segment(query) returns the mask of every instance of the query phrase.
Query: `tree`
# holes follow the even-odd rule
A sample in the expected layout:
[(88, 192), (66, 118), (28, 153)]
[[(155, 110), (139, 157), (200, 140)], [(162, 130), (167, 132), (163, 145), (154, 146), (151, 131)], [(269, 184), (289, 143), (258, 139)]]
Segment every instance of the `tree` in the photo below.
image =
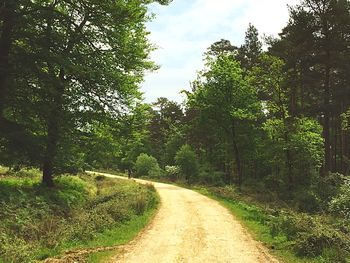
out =
[(350, 5), (348, 1), (340, 0), (325, 1), (321, 0), (304, 0), (301, 4), (291, 9), (291, 18), (281, 35), (281, 39), (274, 42), (270, 51), (274, 54), (283, 58), (286, 62), (286, 69), (290, 85), (289, 93), (291, 114), (301, 116), (308, 116), (319, 119), (323, 126), (324, 147), (325, 155), (323, 174), (332, 171), (346, 172), (345, 160), (348, 159), (349, 153), (348, 145), (349, 135), (341, 129), (341, 116), (349, 106), (348, 99), (350, 95), (349, 84), (349, 78), (345, 73), (349, 67), (349, 43)]
[(238, 49), (237, 59), (241, 62), (241, 65), (243, 69), (249, 70), (255, 65), (258, 63), (259, 56), (261, 55), (262, 51), (262, 44), (260, 40), (259, 39), (259, 34), (257, 29), (251, 24), (249, 24), (249, 26), (245, 34), (245, 41), (243, 45)]
[(158, 98), (156, 102), (152, 104), (153, 108), (153, 115), (150, 121), (149, 130), (150, 134), (150, 138), (151, 151), (152, 155), (156, 157), (160, 162), (161, 166), (164, 167), (166, 163), (166, 159), (168, 159), (166, 155), (166, 144), (174, 138), (174, 134), (179, 130), (182, 123), (183, 117), (183, 112), (180, 105), (177, 103), (161, 97), (162, 98)]
[(200, 73), (197, 80), (193, 84), (193, 93), (189, 95), (189, 103), (198, 110), (205, 119), (214, 123), (219, 129), (215, 128), (216, 136), (221, 139), (221, 144), (225, 153), (225, 160), (226, 172), (231, 173), (232, 159), (233, 157), (238, 184), (241, 185), (243, 180), (242, 157), (242, 151), (249, 139), (243, 132), (245, 126), (253, 127), (252, 122), (260, 112), (260, 105), (257, 96), (256, 90), (243, 79), (243, 73), (238, 62), (234, 60), (233, 56), (224, 54), (217, 57), (207, 57), (206, 69)]
[(230, 41), (225, 39), (222, 39), (214, 43), (208, 48), (207, 55), (211, 56), (216, 57), (220, 55), (227, 54), (233, 54), (237, 53), (238, 48), (232, 45)]
[[(65, 138), (71, 138), (75, 131), (84, 130), (88, 122), (107, 114), (116, 116), (127, 108), (135, 98), (141, 97), (137, 87), (143, 77), (144, 70), (154, 68), (152, 63), (148, 60), (148, 54), (152, 48), (146, 37), (147, 33), (144, 24), (150, 18), (147, 14), (147, 4), (155, 1), (106, 1), (96, 4), (95, 0), (83, 1), (23, 1), (18, 5), (13, 3), (17, 1), (5, 1), (4, 15), (1, 25), (0, 65), (1, 69), (0, 80), (2, 98), (0, 104), (2, 123), (5, 119), (17, 124), (23, 124), (23, 119), (37, 118), (37, 125), (32, 133), (44, 136), (44, 153), (42, 157), (43, 183), (49, 186), (53, 185), (52, 175), (58, 172), (60, 164), (59, 158), (65, 150), (64, 146), (72, 143), (64, 143)], [(14, 12), (28, 24), (21, 30), (14, 31), (11, 16)], [(18, 115), (22, 105), (30, 105), (31, 111), (22, 115)], [(7, 57), (11, 63), (12, 74), (4, 74)], [(8, 83), (14, 82), (19, 85), (9, 94)], [(10, 75), (14, 79), (7, 79)], [(21, 125), (27, 130), (26, 125)], [(164, 3), (169, 1), (158, 1)]]
[(277, 177), (282, 178), (286, 177), (288, 189), (290, 190), (294, 189), (296, 185), (301, 185), (309, 179), (308, 183), (321, 166), (321, 161), (323, 157), (322, 151), (323, 143), (321, 135), (321, 128), (318, 123), (314, 120), (306, 118), (297, 118), (290, 115), (288, 105), (288, 88), (286, 88), (286, 75), (283, 70), (284, 62), (278, 58), (265, 54), (260, 57), (260, 65), (253, 68), (249, 76), (249, 80), (259, 91), (265, 98), (263, 102), (266, 119), (263, 127), (268, 135), (269, 140), (267, 141), (268, 147), (266, 147), (270, 153), (268, 160), (273, 167), (272, 171)]
[(176, 154), (175, 158), (176, 164), (180, 167), (182, 174), (186, 177), (184, 178), (188, 181), (192, 180), (197, 177), (198, 173), (198, 164), (196, 155), (189, 145), (188, 146), (187, 144), (182, 146)]
[(143, 153), (138, 156), (136, 161), (135, 164), (135, 174), (138, 176), (159, 176), (160, 174), (160, 168), (158, 164), (157, 159), (152, 156), (151, 156)]

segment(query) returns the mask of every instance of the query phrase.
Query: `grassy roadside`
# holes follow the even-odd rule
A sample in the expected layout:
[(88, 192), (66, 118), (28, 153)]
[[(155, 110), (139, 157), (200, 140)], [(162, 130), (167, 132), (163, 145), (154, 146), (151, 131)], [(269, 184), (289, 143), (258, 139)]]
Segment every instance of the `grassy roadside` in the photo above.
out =
[[(99, 234), (96, 238), (87, 244), (87, 247), (108, 247), (122, 245), (126, 244), (132, 240), (145, 228), (155, 215), (159, 206), (160, 200), (158, 193), (156, 193), (157, 200), (156, 205), (148, 210), (141, 216), (135, 217), (125, 224), (117, 227), (113, 229), (108, 230), (103, 233)], [(108, 261), (112, 257), (116, 256), (118, 252), (115, 249), (110, 251), (104, 251), (91, 253), (87, 258), (87, 262), (92, 263), (99, 263)], [(95, 172), (111, 174), (121, 176), (126, 176), (125, 174), (111, 170), (99, 170)]]
[(309, 259), (302, 259), (295, 256), (288, 248), (291, 244), (291, 242), (287, 240), (285, 236), (282, 235), (274, 236), (271, 235), (271, 228), (266, 224), (269, 219), (269, 215), (265, 213), (257, 207), (251, 204), (244, 203), (244, 202), (231, 199), (224, 198), (212, 192), (205, 188), (201, 187), (196, 187), (192, 189), (202, 194), (217, 201), (225, 207), (237, 218), (253, 237), (256, 240), (263, 243), (270, 251), (271, 253), (284, 262), (292, 263), (299, 262), (311, 263), (320, 261)]
[[(16, 173), (9, 173), (2, 167), (0, 173), (0, 262), (34, 262), (62, 254), (64, 251), (97, 247), (107, 247), (124, 244), (133, 238), (145, 227), (157, 210), (159, 197), (152, 185), (141, 185), (131, 181), (81, 174), (77, 176), (62, 176), (55, 179), (56, 185), (55, 189), (47, 189), (40, 185), (40, 173), (36, 170), (22, 170)], [(116, 250), (108, 252), (92, 254), (88, 260), (92, 262), (100, 262), (107, 256), (114, 255)]]
[[(157, 210), (157, 207), (154, 207), (146, 212), (141, 216), (134, 218), (127, 223), (123, 225), (107, 231), (97, 236), (95, 240), (91, 241), (88, 245), (89, 247), (106, 246), (106, 247), (111, 246), (122, 245), (127, 243), (135, 238), (139, 234), (142, 229), (144, 229), (154, 216)], [(107, 259), (117, 254), (117, 250), (111, 250), (113, 251), (98, 252), (90, 254), (88, 258), (87, 257), (87, 262), (94, 263), (98, 263), (103, 262)]]
[(310, 215), (293, 211), (281, 210), (261, 207), (258, 202), (248, 201), (241, 197), (239, 197), (237, 192), (229, 187), (224, 192), (222, 188), (214, 187), (197, 187), (190, 188), (217, 201), (227, 208), (242, 224), (250, 233), (254, 239), (263, 243), (270, 251), (274, 255), (283, 262), (290, 263), (350, 263), (349, 252), (350, 237), (346, 228), (350, 225), (344, 226), (341, 222), (323, 215)]

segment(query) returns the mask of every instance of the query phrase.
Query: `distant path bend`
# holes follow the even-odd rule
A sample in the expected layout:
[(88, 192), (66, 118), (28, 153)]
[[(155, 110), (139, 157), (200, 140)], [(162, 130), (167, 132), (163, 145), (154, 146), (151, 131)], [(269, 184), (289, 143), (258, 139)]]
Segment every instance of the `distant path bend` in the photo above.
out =
[[(161, 197), (161, 204), (160, 209), (151, 223), (136, 239), (128, 244), (120, 255), (110, 262), (137, 263), (176, 263), (174, 262), (199, 263), (209, 262), (212, 263), (262, 263), (277, 262), (260, 243), (254, 241), (237, 220), (231, 215), (229, 211), (217, 202), (194, 191), (167, 184), (152, 182)], [(148, 181), (140, 180), (135, 180), (142, 183), (146, 183)], [(116, 176), (109, 175), (111, 178)]]

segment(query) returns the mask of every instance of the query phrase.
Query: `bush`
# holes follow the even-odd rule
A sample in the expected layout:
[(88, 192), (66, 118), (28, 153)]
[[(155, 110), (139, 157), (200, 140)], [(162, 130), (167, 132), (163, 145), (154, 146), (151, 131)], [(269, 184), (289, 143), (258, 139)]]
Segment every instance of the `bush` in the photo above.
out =
[(327, 176), (323, 177), (318, 177), (317, 180), (316, 188), (317, 194), (323, 202), (323, 206), (327, 207), (329, 202), (339, 193), (340, 189), (344, 182), (343, 179), (343, 175), (342, 175), (338, 173), (329, 173)]
[[(38, 180), (19, 177), (1, 178), (0, 183), (0, 262), (35, 262), (39, 259), (44, 259), (62, 251), (68, 246), (81, 244), (94, 238), (98, 233), (119, 225), (129, 220), (136, 215), (142, 215), (147, 209), (159, 204), (155, 189), (152, 185), (143, 186), (131, 181), (120, 181), (108, 178), (97, 180), (93, 177), (82, 175), (80, 176), (63, 176), (56, 178), (56, 188), (49, 189), (42, 186)], [(93, 187), (96, 195), (91, 195), (92, 189)]]
[(176, 154), (175, 158), (176, 164), (180, 167), (182, 175), (184, 176), (187, 181), (189, 181), (192, 179), (197, 177), (198, 173), (198, 163), (196, 155), (189, 145), (185, 145), (184, 144)]
[(33, 247), (22, 239), (14, 237), (9, 238), (11, 237), (6, 236), (3, 234), (1, 234), (0, 239), (0, 261), (1, 263), (3, 258), (4, 262), (32, 262), (33, 254)]
[(350, 240), (347, 233), (342, 232), (335, 225), (326, 224), (322, 221), (322, 217), (308, 216), (310, 215), (282, 211), (281, 213), (272, 219), (270, 223), (271, 235), (276, 236), (280, 234), (284, 235), (293, 245), (294, 252), (300, 256), (314, 258), (322, 255), (323, 262), (346, 262), (346, 258), (349, 257), (350, 249)]
[(165, 173), (168, 178), (173, 181), (175, 181), (177, 179), (181, 172), (181, 170), (179, 166), (165, 166)]
[[(342, 251), (343, 256), (341, 260), (338, 256), (338, 262), (346, 262), (344, 257), (349, 252), (345, 250), (346, 244), (341, 236), (335, 231), (331, 229), (327, 229), (317, 228), (313, 232), (300, 234), (297, 239), (295, 244), (294, 249), (297, 255), (307, 257), (312, 257), (312, 258), (320, 256), (327, 250)], [(332, 262), (337, 262), (335, 261), (332, 260)]]
[(138, 176), (147, 176), (156, 177), (161, 175), (161, 170), (156, 159), (152, 156), (142, 153), (137, 158), (135, 165), (135, 174)]
[(300, 191), (296, 193), (296, 197), (295, 199), (297, 206), (298, 210), (301, 212), (314, 213), (320, 210), (321, 201), (320, 200), (313, 192), (307, 191)]
[(224, 179), (223, 181), (224, 175), (224, 173), (223, 172), (215, 171), (209, 168), (209, 169), (206, 167), (201, 167), (199, 173), (199, 181), (204, 184), (215, 186), (220, 186), (224, 185)]
[(213, 192), (218, 195), (226, 199), (230, 199), (234, 200), (238, 198), (239, 196), (239, 192), (236, 186), (232, 185), (226, 185), (222, 187), (216, 187), (212, 189)]
[(69, 207), (82, 205), (88, 198), (96, 195), (97, 191), (96, 187), (92, 184), (82, 179), (77, 176), (69, 176), (65, 175), (57, 178), (55, 180), (56, 185), (59, 190), (57, 191), (57, 195), (55, 196), (56, 202), (61, 203)]
[(287, 240), (294, 240), (302, 233), (307, 233), (316, 227), (315, 221), (312, 218), (312, 217), (305, 214), (299, 214), (285, 211), (281, 211), (280, 214), (271, 221), (271, 232), (272, 236), (276, 236), (281, 233), (286, 236)]
[(133, 205), (135, 212), (137, 215), (141, 215), (146, 211), (147, 207), (147, 196), (144, 194), (138, 194), (135, 198)]
[(342, 185), (340, 189), (340, 193), (336, 196), (330, 201), (329, 206), (330, 211), (336, 214), (340, 215), (349, 220), (350, 220), (350, 180), (348, 179), (349, 180), (345, 180), (344, 184)]

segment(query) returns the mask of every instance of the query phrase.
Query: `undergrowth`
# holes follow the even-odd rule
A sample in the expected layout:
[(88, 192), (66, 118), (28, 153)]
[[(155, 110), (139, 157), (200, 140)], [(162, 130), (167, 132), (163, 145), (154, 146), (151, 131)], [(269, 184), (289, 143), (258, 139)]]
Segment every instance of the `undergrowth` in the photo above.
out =
[(298, 212), (293, 209), (288, 209), (284, 204), (276, 205), (271, 199), (270, 202), (258, 200), (251, 196), (248, 197), (243, 194), (238, 192), (234, 187), (227, 186), (223, 187), (201, 187), (195, 188), (200, 192), (217, 200), (227, 207), (250, 231), (255, 238), (262, 242), (286, 262), (348, 263), (350, 262), (350, 223), (344, 218), (331, 216), (326, 214), (315, 214), (311, 215), (307, 213)]
[(77, 176), (62, 176), (55, 178), (55, 188), (49, 189), (42, 186), (40, 182), (40, 173), (36, 170), (21, 170), (20, 172), (12, 173), (4, 170), (0, 170), (0, 222), (0, 262), (32, 262), (59, 254), (68, 249), (87, 246), (102, 233), (110, 229), (115, 229), (124, 225), (138, 217), (157, 205), (158, 199), (154, 188), (140, 185), (135, 182), (81, 174)]

